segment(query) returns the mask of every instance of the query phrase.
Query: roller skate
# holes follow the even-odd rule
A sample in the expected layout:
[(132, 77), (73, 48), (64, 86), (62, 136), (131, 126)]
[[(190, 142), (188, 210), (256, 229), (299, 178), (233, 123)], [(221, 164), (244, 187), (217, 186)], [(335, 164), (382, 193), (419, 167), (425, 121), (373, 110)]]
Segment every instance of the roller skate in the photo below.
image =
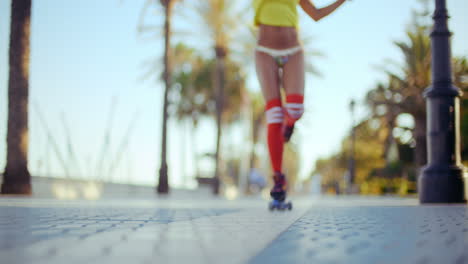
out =
[(290, 201), (286, 202), (286, 180), (284, 175), (280, 173), (276, 172), (273, 177), (274, 181), (274, 186), (270, 192), (270, 194), (273, 200), (269, 203), (269, 210), (272, 211), (276, 209), (277, 210), (281, 210), (281, 211), (286, 209), (291, 210), (292, 208), (292, 204)]

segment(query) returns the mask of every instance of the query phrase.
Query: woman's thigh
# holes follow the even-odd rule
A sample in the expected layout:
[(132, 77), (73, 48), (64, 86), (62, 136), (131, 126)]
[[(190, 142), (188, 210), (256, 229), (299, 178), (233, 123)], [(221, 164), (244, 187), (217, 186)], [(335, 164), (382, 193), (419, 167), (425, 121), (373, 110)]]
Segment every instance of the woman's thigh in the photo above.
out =
[(269, 55), (262, 52), (256, 51), (255, 54), (256, 70), (257, 74), (262, 90), (266, 103), (270, 100), (280, 98), (280, 81), (279, 76), (278, 67), (275, 60)]
[(305, 80), (304, 77), (304, 59), (303, 50), (290, 56), (288, 62), (284, 65), (282, 78), (283, 86), (285, 90), (286, 94), (299, 94), (303, 95), (304, 93)]

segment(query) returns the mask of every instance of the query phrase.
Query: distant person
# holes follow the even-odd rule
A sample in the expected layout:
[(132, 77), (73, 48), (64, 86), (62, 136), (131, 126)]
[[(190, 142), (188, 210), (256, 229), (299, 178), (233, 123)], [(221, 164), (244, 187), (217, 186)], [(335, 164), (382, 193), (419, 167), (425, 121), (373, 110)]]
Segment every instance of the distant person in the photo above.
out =
[[(257, 74), (266, 103), (267, 139), (271, 162), (274, 173), (274, 186), (270, 193), (274, 201), (284, 202), (286, 195), (286, 179), (282, 171), (283, 144), (289, 141), (294, 129), (294, 125), (301, 117), (304, 111), (304, 57), (303, 50), (298, 37), (298, 19), (297, 4), (314, 20), (318, 21), (332, 13), (347, 0), (339, 0), (323, 8), (316, 8), (311, 0), (253, 0), (255, 14), (254, 23), (259, 27), (258, 44), (256, 48), (255, 58)], [(280, 91), (281, 86), (284, 90), (286, 95), (285, 106), (283, 107)]]

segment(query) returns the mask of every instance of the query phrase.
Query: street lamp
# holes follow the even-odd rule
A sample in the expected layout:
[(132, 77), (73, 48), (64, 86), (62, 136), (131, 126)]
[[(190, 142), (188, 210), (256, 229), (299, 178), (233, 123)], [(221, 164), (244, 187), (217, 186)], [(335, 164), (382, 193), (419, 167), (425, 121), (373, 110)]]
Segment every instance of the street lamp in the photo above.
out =
[(448, 13), (446, 7), (446, 0), (435, 0), (434, 25), (431, 35), (432, 51), (432, 85), (425, 90), (424, 95), (426, 98), (427, 120), (428, 124), (427, 129), (427, 143), (428, 163), (423, 169), (418, 181), (419, 193), (419, 199), (421, 203), (459, 203), (466, 202), (464, 195), (463, 168), (461, 164), (460, 151), (460, 140), (459, 99), (462, 93), (452, 82), (450, 39), (451, 33), (449, 32), (447, 23), (448, 17)]

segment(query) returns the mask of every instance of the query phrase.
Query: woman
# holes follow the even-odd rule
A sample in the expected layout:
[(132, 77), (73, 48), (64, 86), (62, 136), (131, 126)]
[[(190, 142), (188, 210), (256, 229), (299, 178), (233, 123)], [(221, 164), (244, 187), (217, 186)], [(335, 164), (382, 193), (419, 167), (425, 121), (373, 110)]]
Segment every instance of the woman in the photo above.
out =
[[(286, 180), (282, 170), (283, 143), (288, 142), (292, 134), (295, 122), (300, 119), (304, 111), (303, 105), (304, 97), (304, 54), (297, 34), (298, 21), (297, 4), (314, 20), (318, 21), (330, 14), (347, 0), (339, 0), (323, 8), (316, 8), (310, 0), (254, 0), (255, 18), (255, 23), (259, 28), (258, 41), (255, 56), (257, 74), (266, 103), (267, 139), (271, 162), (274, 173), (274, 186), (270, 193), (272, 198), (277, 201), (282, 202), (286, 199)], [(286, 103), (284, 108), (282, 105), (280, 87), (284, 89), (286, 96)]]

